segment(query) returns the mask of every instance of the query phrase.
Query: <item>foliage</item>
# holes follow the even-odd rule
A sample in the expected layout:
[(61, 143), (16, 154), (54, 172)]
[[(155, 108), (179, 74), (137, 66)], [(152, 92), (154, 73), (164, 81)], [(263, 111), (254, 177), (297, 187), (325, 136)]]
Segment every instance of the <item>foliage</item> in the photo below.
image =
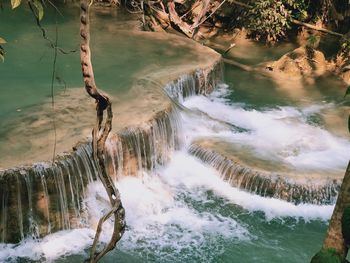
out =
[(314, 48), (316, 48), (317, 44), (320, 39), (321, 38), (317, 35), (314, 35), (312, 34), (308, 36), (307, 41), (307, 47)]
[[(36, 18), (40, 21), (41, 21), (44, 15), (44, 9), (41, 0), (29, 0), (28, 2), (31, 8), (32, 12)], [(2, 45), (7, 43), (6, 42), (3, 38), (0, 37), (0, 59), (3, 63), (4, 62), (5, 52), (4, 47), (3, 49)], [(10, 1), (12, 9), (14, 9), (20, 6), (21, 4), (21, 0), (12, 0)]]
[(0, 60), (4, 61), (5, 52), (3, 47), (2, 46), (2, 45), (7, 43), (6, 42), (3, 38), (0, 37)]
[[(346, 92), (344, 96), (344, 98), (348, 95), (350, 94), (350, 86), (348, 86)], [(350, 133), (350, 116), (349, 114), (348, 123), (348, 130)], [(349, 236), (349, 241), (350, 239), (350, 235)], [(350, 233), (350, 231), (348, 232)], [(349, 217), (350, 219), (350, 216)]]
[(268, 42), (275, 42), (279, 39), (285, 36), (286, 31), (290, 26), (288, 19), (290, 13), (285, 7), (281, 1), (276, 1), (276, 2), (269, 0), (258, 0), (253, 4), (253, 8), (248, 11), (248, 28), (250, 31), (252, 36), (258, 40), (260, 39), (264, 39)]
[(311, 263), (344, 263), (341, 257), (334, 248), (329, 248), (327, 249), (322, 249), (311, 259)]
[(271, 0), (258, 0), (252, 2), (252, 8), (247, 11), (247, 26), (250, 31), (251, 35), (257, 39), (257, 40), (261, 39), (265, 40), (269, 43), (273, 43), (278, 41), (279, 39), (284, 38), (287, 32), (291, 27), (291, 18), (297, 18), (303, 20), (307, 17), (307, 6), (303, 0), (279, 0), (275, 1)]
[(287, 8), (291, 11), (291, 15), (292, 17), (301, 21), (305, 20), (308, 16), (308, 12), (307, 11), (309, 6), (308, 5), (304, 0), (286, 0), (282, 1)]
[[(42, 0), (29, 0), (28, 3), (30, 6), (33, 13), (39, 20), (39, 21), (42, 20), (44, 14), (44, 10), (43, 5), (41, 1)], [(12, 9), (14, 9), (21, 5), (21, 0), (11, 0), (11, 5)]]
[(35, 8), (34, 11), (35, 16), (37, 17), (39, 21), (41, 21), (43, 17), (44, 13), (44, 11), (42, 3), (38, 0), (33, 0), (32, 3)]
[(350, 39), (346, 38), (343, 38), (341, 41), (341, 52), (348, 55), (349, 53), (350, 55)]
[(11, 0), (11, 4), (12, 8), (13, 9), (17, 8), (21, 3), (21, 0)]

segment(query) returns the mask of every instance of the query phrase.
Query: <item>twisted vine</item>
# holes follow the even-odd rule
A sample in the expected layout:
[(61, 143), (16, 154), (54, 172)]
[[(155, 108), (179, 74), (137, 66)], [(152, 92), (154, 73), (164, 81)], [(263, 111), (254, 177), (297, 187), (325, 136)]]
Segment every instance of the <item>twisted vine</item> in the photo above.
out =
[[(109, 97), (98, 90), (95, 82), (92, 64), (91, 62), (90, 35), (89, 9), (92, 3), (89, 3), (88, 0), (81, 0), (80, 17), (80, 34), (81, 38), (80, 47), (80, 53), (82, 72), (86, 92), (96, 101), (96, 123), (93, 129), (92, 134), (93, 157), (98, 166), (98, 174), (108, 195), (112, 209), (102, 217), (99, 221), (88, 261), (89, 263), (97, 262), (106, 254), (110, 251), (113, 250), (124, 232), (125, 226), (125, 212), (120, 199), (120, 195), (111, 178), (107, 173), (107, 170), (105, 166), (105, 144), (108, 136), (112, 128), (112, 117), (113, 119), (112, 106)], [(97, 246), (102, 229), (102, 224), (112, 216), (114, 216), (114, 227), (111, 239), (100, 252), (96, 252)]]

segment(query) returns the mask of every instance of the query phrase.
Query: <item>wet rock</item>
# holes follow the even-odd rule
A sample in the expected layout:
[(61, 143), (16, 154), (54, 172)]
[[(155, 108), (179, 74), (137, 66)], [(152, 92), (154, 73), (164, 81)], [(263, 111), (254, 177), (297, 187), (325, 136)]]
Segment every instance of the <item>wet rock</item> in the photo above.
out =
[(284, 55), (278, 60), (273, 62), (267, 63), (265, 67), (274, 72), (279, 73), (283, 76), (288, 77), (296, 77), (300, 78), (315, 77), (319, 76), (323, 74), (327, 71), (327, 62), (323, 53), (317, 50), (307, 47), (300, 47)]
[(210, 142), (203, 142), (199, 141), (191, 145), (189, 149), (189, 153), (198, 158), (205, 163), (211, 166), (221, 174), (222, 179), (226, 181), (234, 187), (265, 197), (271, 197), (291, 202), (297, 204), (301, 203), (322, 204), (334, 204), (340, 188), (341, 180), (329, 178), (322, 178), (322, 176), (311, 178), (305, 176), (301, 176), (302, 180), (300, 180), (291, 173), (278, 168), (276, 164), (272, 170), (268, 169), (269, 165), (256, 163), (256, 166), (251, 166), (247, 164), (242, 160), (233, 152), (227, 151), (220, 147), (220, 143), (211, 144)]

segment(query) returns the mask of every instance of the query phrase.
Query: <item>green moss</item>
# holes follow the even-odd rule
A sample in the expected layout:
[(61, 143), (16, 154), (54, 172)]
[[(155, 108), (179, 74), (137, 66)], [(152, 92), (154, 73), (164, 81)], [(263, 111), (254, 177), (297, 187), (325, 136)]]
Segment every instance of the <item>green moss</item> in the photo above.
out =
[(345, 242), (348, 247), (350, 246), (350, 206), (349, 206), (344, 209), (341, 222), (342, 224), (342, 232)]
[(334, 248), (331, 248), (327, 249), (322, 249), (312, 258), (311, 263), (343, 263), (343, 261), (341, 257)]

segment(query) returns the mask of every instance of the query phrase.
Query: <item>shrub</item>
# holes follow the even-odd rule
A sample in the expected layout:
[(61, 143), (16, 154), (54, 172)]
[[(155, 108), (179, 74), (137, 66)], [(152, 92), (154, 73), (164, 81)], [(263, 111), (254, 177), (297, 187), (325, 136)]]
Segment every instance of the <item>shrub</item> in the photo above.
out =
[(271, 0), (259, 0), (251, 2), (252, 8), (248, 10), (247, 15), (247, 27), (249, 30), (251, 36), (258, 40), (262, 39), (269, 43), (273, 43), (276, 42), (282, 38), (284, 38), (287, 32), (291, 27), (291, 19), (296, 18), (300, 20), (304, 20), (307, 16), (307, 6), (303, 0), (299, 0), (295, 1), (291, 0), (279, 0), (275, 1)]

